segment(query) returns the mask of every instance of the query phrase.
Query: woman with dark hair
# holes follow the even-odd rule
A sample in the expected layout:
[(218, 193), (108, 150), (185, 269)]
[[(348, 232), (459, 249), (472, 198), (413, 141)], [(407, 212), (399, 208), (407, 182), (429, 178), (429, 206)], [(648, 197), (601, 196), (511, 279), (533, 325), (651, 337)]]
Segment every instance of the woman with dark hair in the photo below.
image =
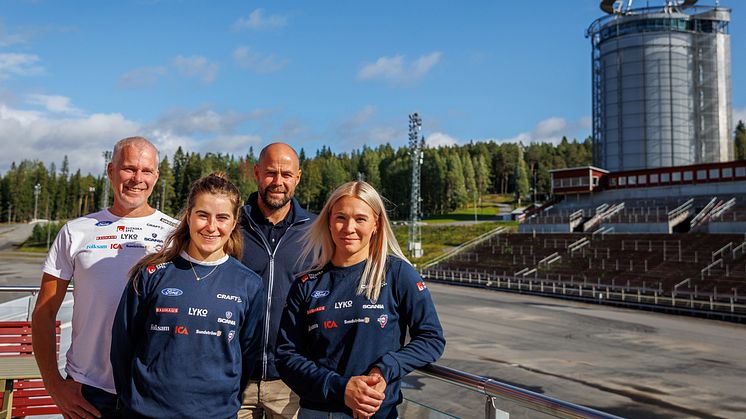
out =
[(184, 212), (176, 229), (166, 240), (161, 251), (144, 258), (129, 272), (131, 280), (121, 299), (114, 322), (111, 355), (116, 387), (125, 417), (218, 417), (223, 418), (234, 417), (240, 406), (239, 396), (257, 356), (260, 340), (257, 332), (264, 308), (261, 278), (238, 261), (242, 251), (241, 234), (235, 227), (241, 203), (239, 191), (222, 173), (214, 173), (195, 181), (191, 187)]
[[(397, 418), (396, 406), (403, 400), (400, 390), (401, 379), (412, 370), (437, 360), (443, 352), (445, 341), (440, 323), (429, 293), (422, 279), (403, 254), (393, 234), (381, 197), (369, 184), (359, 181), (346, 183), (333, 192), (321, 212), (304, 237), (305, 243), (300, 258), (310, 257), (313, 261), (311, 270), (299, 278), (290, 290), (278, 337), (277, 366), (282, 378), (300, 398), (299, 418)], [(407, 331), (411, 339), (405, 344)]]

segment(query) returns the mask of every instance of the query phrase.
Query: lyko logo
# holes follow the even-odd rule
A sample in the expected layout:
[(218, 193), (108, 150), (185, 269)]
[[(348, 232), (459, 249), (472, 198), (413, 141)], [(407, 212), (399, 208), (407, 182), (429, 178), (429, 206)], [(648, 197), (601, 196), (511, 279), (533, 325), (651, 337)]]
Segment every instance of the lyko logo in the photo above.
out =
[(335, 302), (335, 306), (334, 307), (335, 309), (350, 308), (352, 307), (352, 300), (348, 300), (348, 301)]
[(333, 320), (326, 320), (328, 321), (324, 321), (323, 324), (325, 329), (337, 328), (338, 327), (337, 323)]
[(185, 335), (189, 335), (188, 330), (186, 326), (175, 326), (174, 330), (176, 334)]
[(119, 226), (117, 226), (117, 232), (124, 232), (125, 230), (125, 226), (121, 225)]
[(121, 239), (130, 240), (137, 240), (138, 236), (137, 234), (131, 233), (124, 233), (120, 235)]
[(110, 246), (111, 249), (118, 249), (116, 250), (122, 249), (122, 245), (119, 243), (112, 243)]
[(192, 316), (207, 317), (208, 313), (208, 310), (206, 309), (189, 307), (188, 312), (188, 314)]

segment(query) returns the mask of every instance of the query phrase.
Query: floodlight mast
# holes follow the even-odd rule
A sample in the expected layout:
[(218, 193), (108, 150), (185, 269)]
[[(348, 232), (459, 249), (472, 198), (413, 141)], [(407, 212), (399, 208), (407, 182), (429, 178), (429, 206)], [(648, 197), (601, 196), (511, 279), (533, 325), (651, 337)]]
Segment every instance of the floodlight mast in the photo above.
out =
[(409, 148), (412, 165), (411, 191), (410, 206), (409, 229), (409, 236), (408, 249), (410, 257), (418, 258), (423, 256), (421, 241), (420, 214), (421, 214), (421, 185), (420, 181), (421, 167), (423, 160), (424, 138), (420, 134), (422, 122), (420, 116), (416, 112), (409, 115)]
[(105, 160), (104, 171), (104, 175), (103, 194), (101, 204), (101, 208), (102, 210), (107, 208), (109, 204), (109, 198), (110, 180), (108, 176), (108, 166), (111, 161), (112, 157), (112, 151), (104, 151), (103, 156)]

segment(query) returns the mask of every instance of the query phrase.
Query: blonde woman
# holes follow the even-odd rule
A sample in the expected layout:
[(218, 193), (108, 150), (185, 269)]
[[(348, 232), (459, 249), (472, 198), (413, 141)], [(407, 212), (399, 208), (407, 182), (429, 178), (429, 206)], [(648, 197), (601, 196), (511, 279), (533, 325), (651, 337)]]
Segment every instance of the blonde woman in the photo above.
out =
[[(299, 278), (291, 289), (281, 323), (277, 349), (278, 369), (282, 378), (300, 398), (299, 418), (397, 418), (396, 406), (403, 400), (400, 390), (401, 379), (412, 370), (437, 360), (443, 352), (445, 341), (440, 323), (429, 293), (422, 279), (403, 254), (393, 234), (381, 197), (368, 183), (358, 181), (344, 184), (334, 192), (305, 236), (305, 243), (300, 258), (311, 257), (313, 261), (311, 270)], [(408, 331), (410, 336), (409, 343), (404, 342)]]

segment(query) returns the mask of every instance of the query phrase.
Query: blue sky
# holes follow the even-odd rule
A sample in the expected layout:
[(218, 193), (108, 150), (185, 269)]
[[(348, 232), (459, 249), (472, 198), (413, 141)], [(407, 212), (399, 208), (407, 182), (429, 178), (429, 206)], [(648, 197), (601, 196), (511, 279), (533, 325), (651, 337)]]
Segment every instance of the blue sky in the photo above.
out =
[[(475, 1), (218, 1), (176, 0), (102, 1), (0, 0), (0, 174), (13, 162), (26, 158), (58, 163), (66, 153), (73, 167), (99, 174), (104, 166), (101, 154), (119, 138), (138, 134), (152, 139), (169, 157), (179, 145), (189, 151), (243, 154), (274, 141), (285, 141), (312, 154), (324, 144), (339, 152), (388, 142), (396, 147), (406, 144), (408, 113), (418, 111), (423, 118), (423, 132), (431, 145), (460, 144), (475, 140), (555, 142), (564, 135), (581, 139), (590, 134), (590, 41), (583, 36), (590, 23), (602, 15), (597, 0)], [(731, 23), (734, 119), (746, 119), (745, 63), (746, 9), (734, 0), (722, 0), (720, 6), (735, 7)]]

